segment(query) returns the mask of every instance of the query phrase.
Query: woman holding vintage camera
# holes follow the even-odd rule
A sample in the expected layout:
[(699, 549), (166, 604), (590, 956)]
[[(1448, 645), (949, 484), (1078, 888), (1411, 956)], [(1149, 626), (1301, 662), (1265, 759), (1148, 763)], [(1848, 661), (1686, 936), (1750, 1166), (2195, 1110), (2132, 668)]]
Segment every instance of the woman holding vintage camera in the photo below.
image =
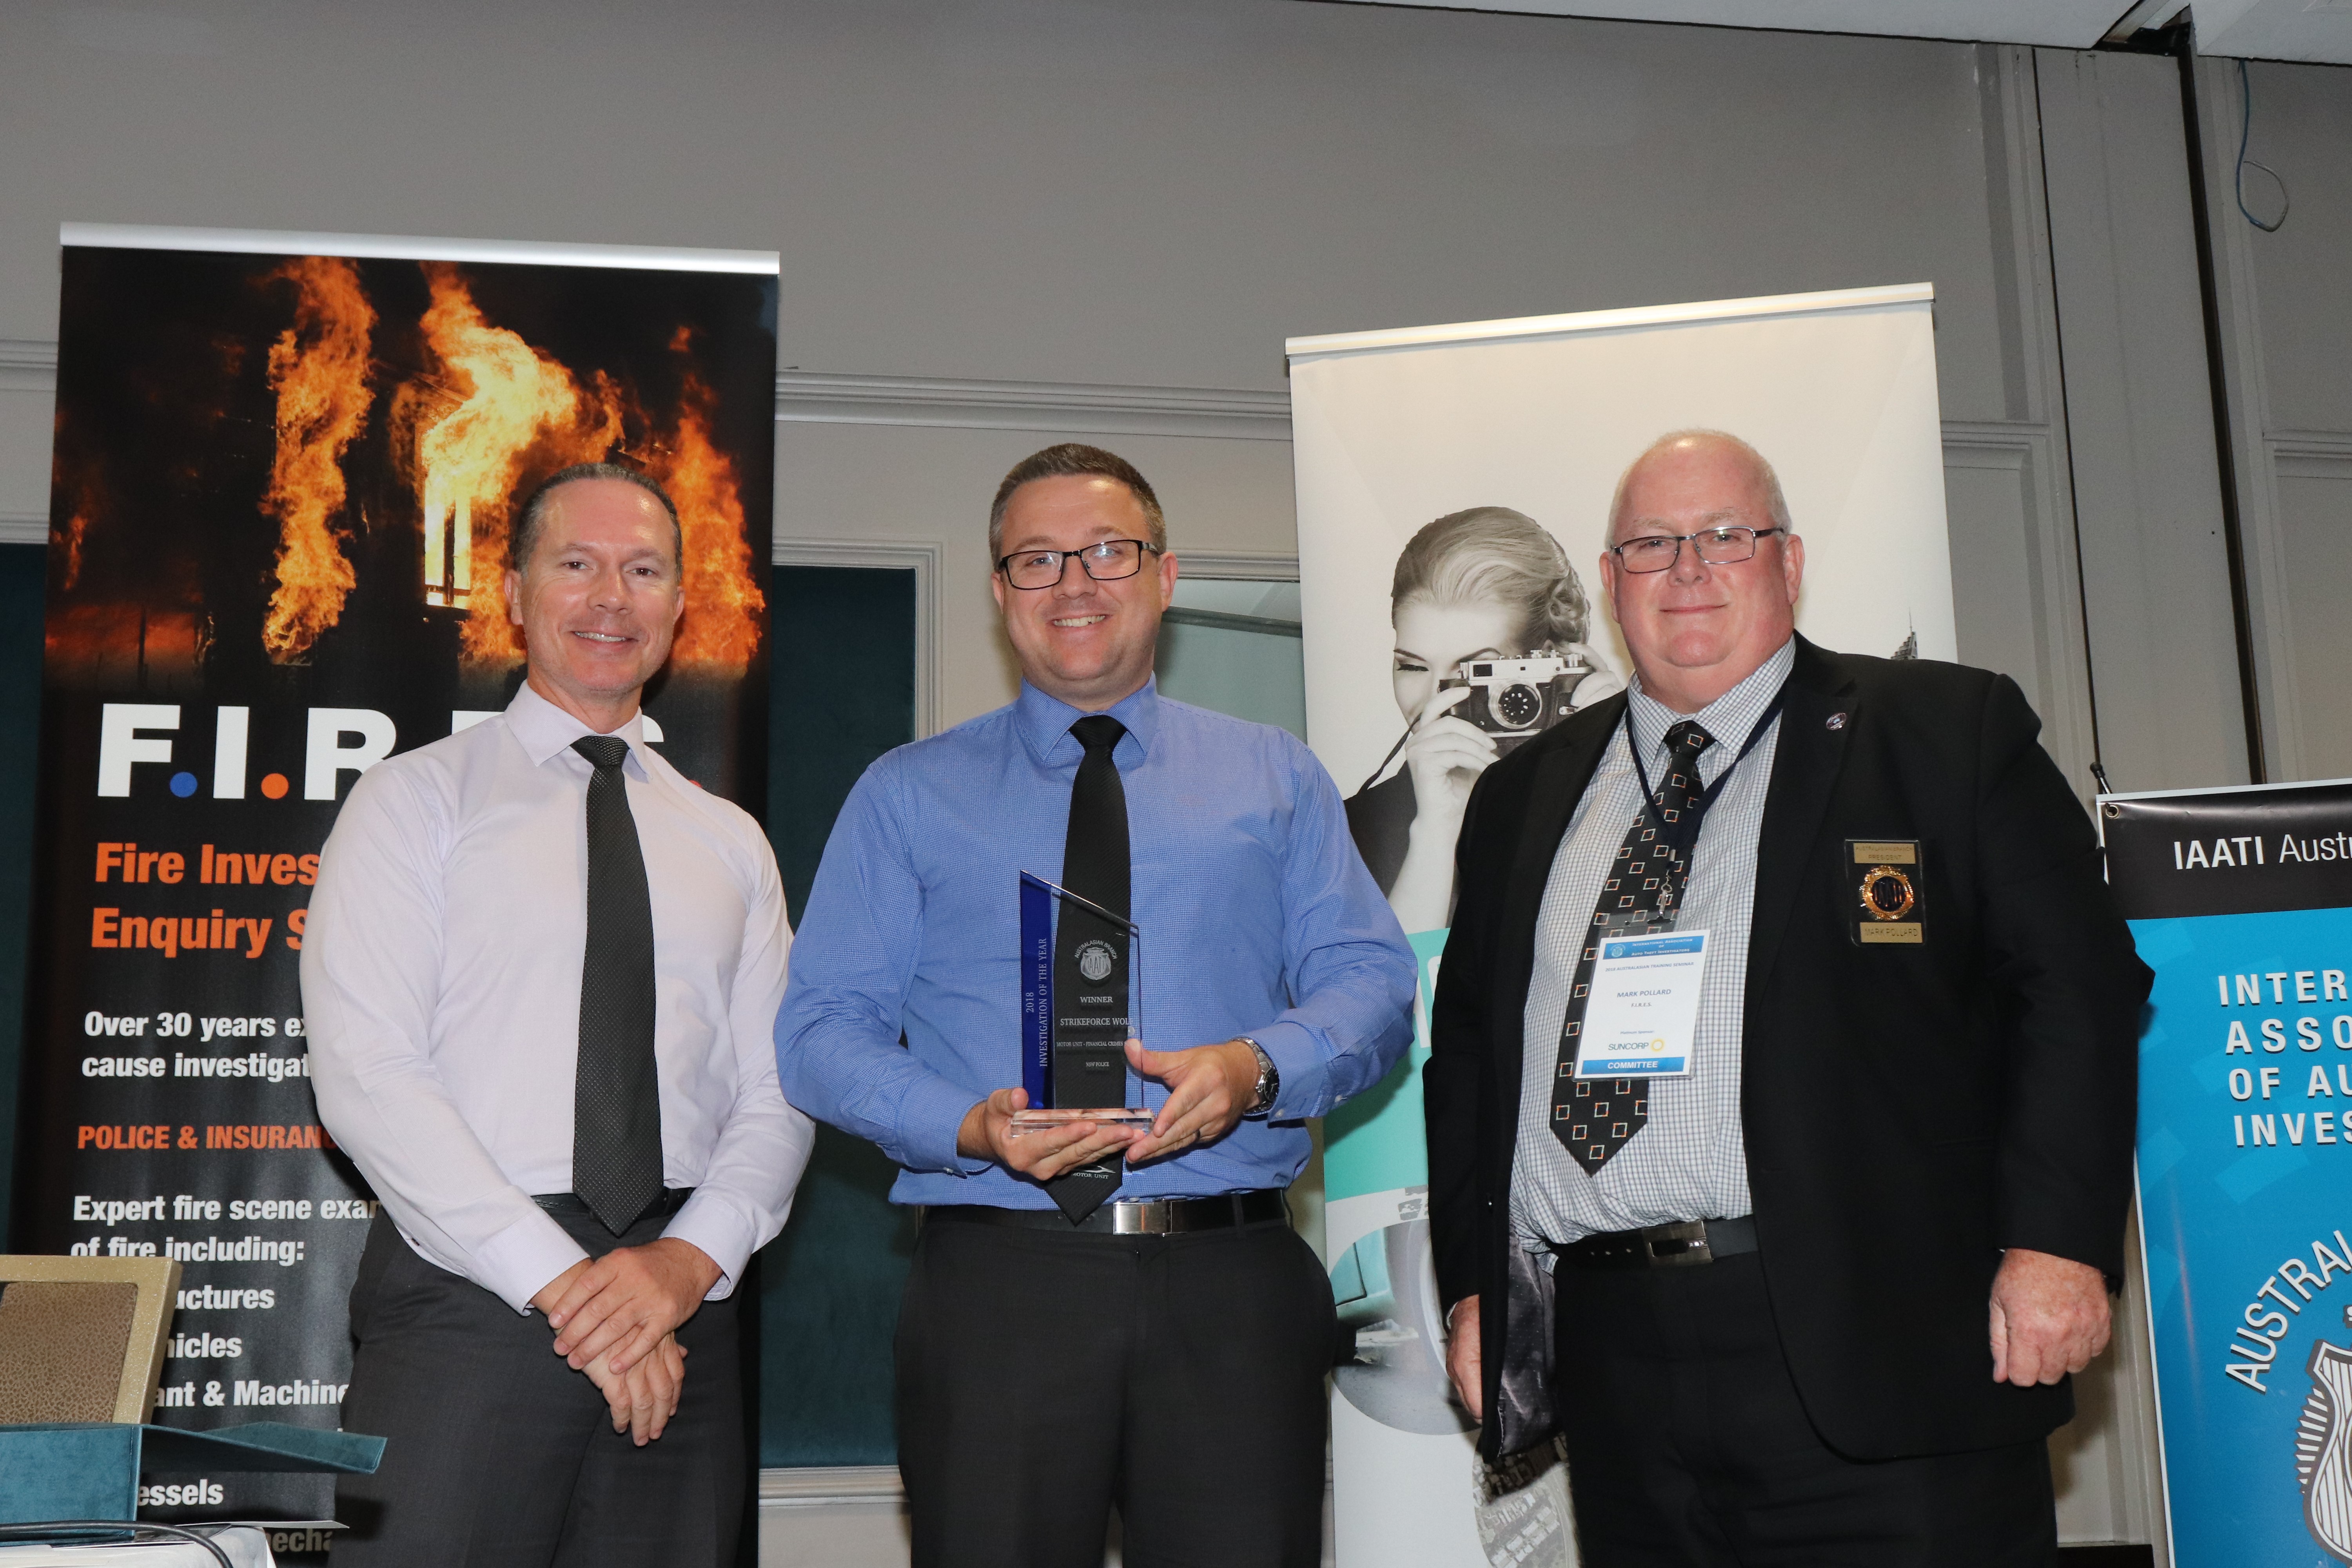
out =
[[(1571, 710), (1622, 690), (1624, 683), (1587, 639), (1591, 605), (1580, 579), (1557, 541), (1529, 517), (1509, 508), (1487, 506), (1448, 514), (1420, 529), (1399, 555), (1392, 584), (1393, 685), (1408, 729), (1381, 767), (1346, 804), (1351, 835), (1407, 932), (1442, 929), (1451, 921), (1454, 847), (1471, 785), (1502, 751)], [(1488, 702), (1495, 691), (1467, 683), (1463, 667), (1482, 660), (1556, 660), (1562, 668), (1547, 682), (1541, 719), (1517, 725)]]

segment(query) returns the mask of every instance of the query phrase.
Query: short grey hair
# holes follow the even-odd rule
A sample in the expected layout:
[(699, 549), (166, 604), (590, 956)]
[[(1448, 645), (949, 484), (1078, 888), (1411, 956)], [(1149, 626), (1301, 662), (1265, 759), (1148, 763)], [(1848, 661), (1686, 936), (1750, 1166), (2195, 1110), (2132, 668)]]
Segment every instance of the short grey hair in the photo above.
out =
[(531, 491), (520, 509), (509, 539), (509, 567), (519, 573), (526, 573), (556, 489), (573, 482), (595, 479), (615, 480), (635, 486), (658, 500), (673, 525), (674, 564), (683, 571), (682, 525), (675, 503), (658, 481), (642, 470), (621, 464), (601, 461), (570, 465), (547, 477)]
[(1729, 447), (1742, 456), (1763, 492), (1771, 526), (1792, 533), (1793, 524), (1776, 470), (1759, 450), (1744, 439), (1723, 430), (1703, 427), (1691, 427), (1670, 431), (1653, 441), (1625, 468), (1615, 486), (1608, 519), (1609, 534), (1612, 540), (1622, 517), (1627, 485), (1633, 473), (1657, 453), (1679, 443), (1703, 441)]

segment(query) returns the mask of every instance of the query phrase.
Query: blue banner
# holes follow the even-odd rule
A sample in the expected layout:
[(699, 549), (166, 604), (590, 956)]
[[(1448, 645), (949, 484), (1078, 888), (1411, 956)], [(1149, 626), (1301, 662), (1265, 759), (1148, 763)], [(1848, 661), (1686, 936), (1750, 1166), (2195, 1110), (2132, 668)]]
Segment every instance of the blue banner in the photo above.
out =
[(2320, 850), (2352, 822), (2352, 786), (2331, 784), (2102, 800), (2112, 879), (2155, 981), (2142, 1037), (2138, 1146), (2140, 1210), (2173, 1559), (2182, 1568), (2352, 1563), (2352, 861)]

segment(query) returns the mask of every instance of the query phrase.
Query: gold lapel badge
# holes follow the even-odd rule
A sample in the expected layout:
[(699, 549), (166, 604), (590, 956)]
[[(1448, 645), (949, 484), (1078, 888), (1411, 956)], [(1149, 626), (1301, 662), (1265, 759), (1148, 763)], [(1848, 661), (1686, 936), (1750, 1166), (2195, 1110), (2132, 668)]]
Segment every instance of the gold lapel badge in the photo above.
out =
[(1859, 915), (1849, 928), (1856, 945), (1920, 945), (1924, 941), (1921, 902), (1922, 852), (1918, 841), (1847, 840), (1850, 864), (1864, 868), (1857, 889)]
[(1892, 866), (1876, 864), (1866, 872), (1860, 887), (1860, 898), (1864, 910), (1872, 919), (1882, 921), (1898, 921), (1911, 910), (1916, 902), (1915, 890), (1908, 877)]

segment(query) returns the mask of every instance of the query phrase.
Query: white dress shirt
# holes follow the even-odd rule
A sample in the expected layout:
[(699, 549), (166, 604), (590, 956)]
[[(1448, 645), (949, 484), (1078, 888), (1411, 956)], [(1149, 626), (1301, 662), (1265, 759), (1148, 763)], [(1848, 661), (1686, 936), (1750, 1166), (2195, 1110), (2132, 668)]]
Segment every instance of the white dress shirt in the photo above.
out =
[[(518, 1310), (584, 1253), (531, 1196), (572, 1190), (573, 1097), (586, 921), (586, 794), (593, 769), (570, 746), (592, 730), (524, 685), (503, 714), (372, 767), (355, 784), (324, 847), (303, 939), (300, 982), (320, 1121), (366, 1176), (406, 1241), (422, 1258), (481, 1284)], [(751, 1253), (780, 1232), (814, 1138), (813, 1122), (785, 1102), (777, 1082), (771, 1032), (785, 984), (789, 924), (773, 853), (757, 824), (736, 805), (705, 793), (645, 744), (642, 714), (616, 731), (630, 746), (623, 771), (648, 879), (656, 939), (656, 1039), (665, 1185), (697, 1189), (665, 1230), (708, 1253), (723, 1272), (709, 1299), (728, 1295)]]
[(1738, 754), (1769, 710), (1794, 663), (1793, 637), (1759, 668), (1693, 717), (1717, 742), (1699, 755), (1699, 777), (1709, 787), (1738, 765), (1703, 820), (1674, 926), (1710, 933), (1689, 1075), (1649, 1080), (1647, 1124), (1592, 1176), (1570, 1156), (1549, 1126), (1553, 1083), (1570, 991), (1604, 878), (1639, 809), (1642, 793), (1629, 744), (1638, 744), (1652, 784), (1661, 778), (1669, 752), (1664, 737), (1679, 717), (1633, 684), (1629, 694), (1630, 743), (1621, 724), (1585, 791), (1554, 858), (1538, 921), (1534, 967), (1524, 1011), (1522, 1107), (1512, 1193), (1513, 1221), (1522, 1245), (1549, 1254), (1547, 1244), (1675, 1221), (1740, 1217), (1752, 1212), (1740, 1100), (1743, 1014), (1757, 857), (1780, 720), (1775, 712), (1743, 762)]

